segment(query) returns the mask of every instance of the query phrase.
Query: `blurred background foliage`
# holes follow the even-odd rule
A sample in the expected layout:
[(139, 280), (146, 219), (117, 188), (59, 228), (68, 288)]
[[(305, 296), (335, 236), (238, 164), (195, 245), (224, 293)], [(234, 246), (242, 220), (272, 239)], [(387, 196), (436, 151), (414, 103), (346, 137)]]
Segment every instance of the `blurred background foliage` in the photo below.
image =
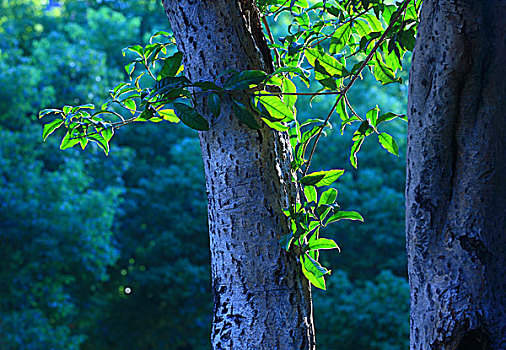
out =
[[(58, 136), (42, 143), (41, 126), (35, 115), (42, 108), (91, 102), (98, 104), (115, 84), (127, 78), (120, 49), (130, 44), (144, 43), (154, 31), (168, 29), (168, 24), (159, 0), (70, 1), (0, 0), (0, 281), (0, 348), (10, 350), (87, 349), (208, 349), (212, 310), (204, 175), (196, 133), (179, 125), (137, 125), (119, 130), (108, 158), (97, 148), (83, 153), (76, 149), (58, 150)], [(344, 222), (330, 226), (327, 235), (340, 243), (342, 254), (324, 254), (324, 264), (333, 268), (328, 291), (314, 291), (315, 316), (319, 349), (406, 349), (408, 345), (408, 321), (409, 291), (406, 279), (404, 220), (405, 125), (400, 122), (390, 126), (388, 131), (397, 138), (402, 156), (398, 158), (389, 154), (371, 140), (362, 146), (358, 172), (349, 165), (350, 134), (340, 135), (338, 123), (321, 142), (313, 164), (314, 169), (347, 168), (338, 187), (341, 208), (361, 211), (366, 223)], [(406, 85), (382, 87), (368, 74), (354, 86), (350, 99), (357, 112), (362, 115), (377, 103), (383, 111), (405, 112)], [(325, 116), (333, 101), (298, 99), (298, 118)], [(271, 23), (275, 32), (283, 32), (283, 18)]]

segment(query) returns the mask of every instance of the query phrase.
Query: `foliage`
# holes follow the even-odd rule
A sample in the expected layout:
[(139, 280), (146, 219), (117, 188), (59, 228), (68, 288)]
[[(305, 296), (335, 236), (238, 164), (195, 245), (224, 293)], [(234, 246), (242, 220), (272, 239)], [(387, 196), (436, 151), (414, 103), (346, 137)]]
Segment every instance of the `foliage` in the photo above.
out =
[[(94, 105), (65, 106), (61, 109), (44, 109), (39, 114), (40, 118), (49, 115), (56, 116), (54, 120), (44, 126), (43, 139), (63, 125), (67, 130), (59, 148), (66, 149), (79, 144), (84, 150), (89, 141), (95, 142), (107, 155), (114, 130), (134, 122), (144, 121), (177, 123), (181, 121), (192, 129), (206, 132), (209, 128), (208, 121), (197, 110), (197, 95), (212, 96), (207, 99), (208, 109), (215, 115), (220, 114), (220, 101), (225, 96), (232, 95), (234, 112), (240, 123), (252, 129), (261, 129), (258, 117), (270, 127), (289, 134), (293, 157), (291, 164), (293, 181), (303, 192), (305, 198), (284, 210), (285, 215), (290, 218), (292, 230), (281, 238), (280, 244), (288, 251), (292, 245), (297, 246), (303, 273), (314, 286), (325, 290), (324, 276), (331, 272), (318, 262), (319, 250), (339, 248), (333, 240), (320, 238), (320, 230), (329, 224), (343, 219), (364, 221), (362, 216), (355, 211), (342, 211), (336, 202), (337, 192), (333, 187), (318, 194), (317, 188), (331, 186), (345, 171), (337, 169), (308, 173), (316, 145), (335, 110), (341, 119), (341, 134), (349, 124), (359, 123), (352, 137), (350, 163), (357, 168), (357, 154), (367, 136), (376, 133), (380, 145), (392, 154), (398, 155), (398, 146), (391, 134), (379, 130), (380, 124), (399, 118), (407, 120), (405, 116), (389, 112), (380, 115), (378, 106), (372, 108), (362, 117), (355, 112), (348, 101), (347, 94), (366, 66), (382, 85), (403, 81), (394, 74), (401, 68), (405, 52), (413, 49), (418, 9), (414, 1), (406, 0), (398, 6), (385, 4), (381, 1), (364, 1), (324, 2), (311, 5), (305, 1), (280, 1), (260, 1), (259, 5), (267, 15), (277, 16), (288, 11), (293, 17), (288, 36), (280, 38), (281, 46), (269, 37), (278, 65), (273, 73), (254, 70), (221, 72), (213, 81), (192, 82), (184, 76), (182, 63), (183, 53), (169, 50), (175, 41), (169, 33), (161, 31), (154, 34), (147, 45), (130, 45), (122, 51), (124, 56), (128, 50), (135, 56), (125, 67), (131, 82), (122, 82), (110, 91), (110, 98), (96, 111), (90, 112)], [(337, 97), (326, 119), (308, 119), (300, 124), (296, 119), (296, 107), (297, 89), (292, 80), (296, 77), (310, 86), (309, 73), (319, 84), (312, 96), (329, 93)], [(113, 109), (118, 106), (131, 113), (132, 117), (126, 118)], [(152, 78), (151, 85), (144, 85), (143, 75)], [(134, 79), (135, 68), (141, 68), (141, 73)], [(217, 81), (220, 77), (225, 78), (222, 85)], [(102, 119), (111, 115), (117, 119)], [(309, 158), (305, 158), (309, 146)]]

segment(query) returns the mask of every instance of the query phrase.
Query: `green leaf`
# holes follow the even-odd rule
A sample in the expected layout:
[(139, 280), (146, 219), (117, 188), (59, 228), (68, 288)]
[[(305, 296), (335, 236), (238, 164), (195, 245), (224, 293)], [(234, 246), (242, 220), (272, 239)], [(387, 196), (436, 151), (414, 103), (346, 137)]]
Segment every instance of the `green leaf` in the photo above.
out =
[(354, 27), (356, 31), (360, 36), (360, 37), (364, 37), (368, 35), (372, 30), (367, 21), (367, 20), (360, 18), (353, 22)]
[[(282, 121), (289, 122), (295, 119), (294, 115), (290, 108), (285, 104), (282, 101), (279, 97), (275, 96), (255, 96), (255, 104), (261, 103), (269, 113), (271, 117), (277, 120)], [(272, 94), (267, 91), (260, 91), (259, 94)]]
[[(284, 77), (282, 87), (282, 92), (285, 93), (296, 93), (296, 87), (294, 83), (289, 79)], [(283, 101), (289, 108), (293, 108), (295, 105), (297, 99), (297, 95), (290, 95), (286, 94), (284, 95), (283, 96)]]
[(61, 114), (62, 112), (62, 110), (54, 109), (44, 109), (39, 112), (39, 119), (47, 115), (52, 114)]
[(409, 28), (411, 29), (405, 31), (401, 31), (398, 36), (398, 40), (403, 47), (409, 51), (413, 51), (415, 44), (415, 32), (413, 28)]
[(371, 61), (374, 64), (373, 73), (376, 79), (384, 85), (395, 82), (400, 82), (403, 80), (400, 78), (396, 78), (393, 70), (384, 63), (380, 55), (377, 52), (375, 55), (375, 59)]
[(223, 88), (229, 90), (239, 90), (248, 89), (250, 85), (254, 84), (254, 85), (258, 84), (264, 80), (267, 75), (265, 72), (258, 70), (247, 70), (237, 73), (233, 74), (224, 84)]
[(208, 97), (207, 102), (209, 108), (214, 117), (218, 117), (220, 113), (221, 109), (221, 102), (220, 97), (219, 95), (215, 93), (211, 93)]
[(389, 152), (393, 154), (398, 156), (398, 147), (395, 141), (392, 136), (384, 132), (378, 135), (378, 139), (381, 145)]
[(401, 114), (396, 114), (391, 112), (387, 112), (379, 117), (377, 121), (377, 125), (378, 125), (383, 122), (387, 122), (396, 118), (399, 118), (403, 120), (407, 121), (406, 116)]
[(199, 81), (201, 82), (196, 82), (192, 84), (193, 86), (201, 88), (203, 90), (215, 90), (219, 91), (223, 89), (221, 88), (214, 83), (210, 81)]
[(60, 145), (60, 149), (63, 150), (70, 148), (79, 143), (79, 139), (76, 138), (72, 138), (72, 140), (69, 132), (67, 132), (62, 140), (61, 144)]
[(194, 130), (205, 131), (209, 130), (209, 124), (207, 120), (195, 110), (196, 109), (185, 104), (177, 102), (173, 104), (175, 113), (180, 120), (186, 125)]
[(58, 128), (62, 125), (64, 124), (64, 120), (56, 119), (58, 120), (55, 120), (50, 123), (44, 125), (42, 136), (44, 141), (46, 140), (48, 136), (52, 133)]
[(244, 124), (250, 128), (256, 130), (260, 129), (260, 126), (255, 117), (249, 109), (242, 103), (235, 100), (233, 100), (233, 105), (234, 111), (240, 123)]
[(288, 133), (290, 141), (292, 148), (296, 148), (295, 147), (300, 140), (301, 136), (299, 123), (295, 120), (289, 124), (290, 126)]
[[(187, 78), (183, 76), (179, 76), (177, 77), (166, 77), (156, 82), (153, 88), (152, 95), (163, 93), (167, 92), (168, 91), (173, 88), (188, 84), (192, 84), (191, 83), (188, 78)], [(164, 92), (159, 92), (161, 90)]]
[(108, 154), (109, 150), (109, 145), (107, 140), (99, 134), (91, 134), (87, 136), (86, 136), (89, 140), (93, 141), (101, 148), (102, 148), (106, 155)]
[(364, 221), (363, 217), (358, 213), (354, 211), (339, 211), (330, 217), (329, 217), (325, 225), (327, 225), (334, 222), (345, 219), (346, 220), (353, 220)]
[(132, 74), (135, 69), (135, 67), (137, 62), (133, 61), (135, 62), (128, 63), (130, 64), (125, 65), (125, 67), (124, 67), (126, 71), (129, 76), (132, 76)]
[(306, 258), (304, 258), (300, 257), (301, 264), (302, 268), (302, 271), (304, 275), (309, 281), (312, 284), (316, 287), (324, 290), (326, 289), (324, 277), (322, 276), (316, 277), (312, 272), (308, 271), (305, 264)]
[(379, 110), (378, 106), (377, 106), (373, 108), (366, 113), (366, 118), (369, 122), (372, 127), (376, 127), (377, 125), (378, 116)]
[(173, 109), (161, 109), (157, 110), (157, 112), (162, 119), (173, 123), (179, 123), (180, 120)]
[(289, 129), (289, 127), (279, 122), (273, 122), (269, 120), (266, 118), (261, 118), (270, 128), (283, 132), (288, 131)]
[(169, 32), (163, 31), (158, 31), (152, 35), (149, 40), (150, 43), (152, 43), (153, 39), (159, 36), (162, 36), (171, 37), (171, 34)]
[(316, 277), (321, 277), (327, 274), (330, 274), (330, 270), (329, 270), (324, 267), (317, 261), (308, 254), (306, 254), (302, 257), (304, 257), (304, 265), (305, 269)]
[(374, 15), (368, 14), (363, 15), (363, 17), (364, 18), (365, 18), (370, 26), (374, 32), (379, 32), (383, 31), (383, 28), (381, 23)]
[(293, 240), (293, 233), (289, 233), (291, 234), (286, 234), (282, 236), (279, 242), (282, 248), (288, 251)]
[(324, 67), (327, 72), (333, 76), (337, 75), (338, 76), (346, 76), (347, 72), (345, 68), (338, 60), (324, 52), (317, 50), (319, 49), (313, 49), (309, 48), (305, 50), (305, 55), (309, 63), (315, 68), (315, 61), (318, 60), (322, 67)]
[(350, 157), (350, 161), (353, 167), (357, 168), (357, 156), (356, 156), (364, 140), (365, 136), (361, 135), (361, 136), (355, 139), (353, 144), (351, 148)]
[(309, 185), (304, 187), (304, 193), (306, 198), (308, 202), (317, 202), (317, 192), (315, 187)]
[(345, 100), (345, 98), (341, 98), (339, 102), (336, 107), (336, 111), (342, 120), (344, 121), (348, 119), (349, 119), (349, 117), (347, 111)]
[(328, 186), (337, 180), (340, 176), (344, 174), (344, 170), (338, 169), (333, 169), (335, 170), (321, 171), (312, 173), (305, 176), (300, 180), (300, 183), (305, 186), (310, 185), (314, 185), (318, 187), (323, 186)]
[(125, 55), (125, 50), (128, 50), (136, 53), (141, 57), (143, 57), (144, 50), (143, 50), (142, 46), (138, 45), (133, 45), (131, 46), (130, 46), (125, 49), (123, 49), (123, 55)]
[(332, 249), (338, 249), (340, 252), (340, 248), (334, 240), (330, 239), (322, 238), (320, 238), (315, 240), (308, 242), (308, 246), (309, 250), (318, 250), (325, 249), (323, 250)]
[(80, 138), (79, 141), (82, 149), (83, 151), (88, 143), (88, 139), (83, 137), (84, 138)]
[(70, 113), (73, 107), (71, 106), (65, 105), (62, 109), (64, 114), (66, 115), (66, 114)]
[(94, 109), (95, 107), (94, 105), (90, 103), (91, 104), (87, 104), (76, 106), (72, 109), (72, 112), (74, 112), (80, 109)]
[(134, 100), (132, 99), (126, 99), (122, 101), (122, 102), (129, 111), (133, 114), (135, 114), (136, 110), (136, 104)]
[(158, 75), (157, 80), (159, 80), (168, 77), (174, 77), (178, 71), (181, 66), (182, 61), (183, 57), (183, 53), (178, 51), (171, 56), (166, 58), (164, 61), (164, 64), (161, 70)]
[(310, 81), (307, 77), (306, 75), (306, 71), (302, 69), (299, 67), (285, 66), (287, 67), (281, 67), (279, 68), (273, 73), (270, 75), (276, 75), (282, 73), (292, 73), (297, 74), (302, 81), (309, 87), (310, 83)]
[(341, 52), (343, 49), (348, 43), (349, 39), (351, 35), (351, 27), (348, 23), (344, 23), (346, 24), (341, 25), (334, 33), (331, 38), (329, 50), (330, 53), (335, 54)]
[(320, 174), (316, 175), (311, 174), (303, 177), (300, 181), (301, 184), (305, 186), (315, 185), (325, 177), (325, 175), (324, 174)]
[(102, 131), (101, 134), (108, 143), (114, 134), (114, 128), (112, 127), (108, 127)]
[(320, 199), (318, 203), (319, 207), (321, 205), (333, 204), (335, 201), (337, 197), (338, 192), (336, 189), (332, 188), (329, 189), (321, 194)]

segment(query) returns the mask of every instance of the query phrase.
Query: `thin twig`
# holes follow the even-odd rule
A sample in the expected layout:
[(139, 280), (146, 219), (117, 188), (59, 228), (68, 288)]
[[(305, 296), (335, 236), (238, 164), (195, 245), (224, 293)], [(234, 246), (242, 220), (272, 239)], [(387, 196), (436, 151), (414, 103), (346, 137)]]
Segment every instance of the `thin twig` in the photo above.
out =
[[(266, 17), (264, 16), (262, 16), (262, 23), (263, 23), (268, 35), (269, 39), (273, 45), (275, 42), (268, 23)], [(281, 67), (281, 58), (276, 48), (274, 48), (274, 51), (276, 58), (277, 67)]]
[(406, 0), (403, 4), (401, 8), (398, 13), (393, 20), (386, 29), (360, 67), (348, 84), (341, 93), (332, 107), (328, 115), (318, 133), (313, 144), (310, 155), (308, 159), (306, 168), (303, 175), (306, 175), (310, 166), (312, 158), (314, 154), (316, 146), (321, 136), (322, 132), (339, 103), (343, 97), (351, 87), (359, 76), (367, 64), (375, 53), (386, 37), (389, 32), (397, 21), (400, 16), (404, 11), (411, 0)]
[(363, 122), (364, 121), (355, 111), (351, 105), (351, 104), (348, 99), (346, 95), (344, 97), (346, 104), (351, 111), (353, 115), (361, 121)]

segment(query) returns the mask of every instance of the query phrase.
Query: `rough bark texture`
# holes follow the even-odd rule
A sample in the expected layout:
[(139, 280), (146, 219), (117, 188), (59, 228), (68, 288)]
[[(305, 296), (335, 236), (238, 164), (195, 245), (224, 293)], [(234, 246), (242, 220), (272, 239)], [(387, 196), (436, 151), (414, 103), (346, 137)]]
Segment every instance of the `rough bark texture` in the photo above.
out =
[[(222, 112), (218, 118), (213, 118), (205, 106), (204, 97), (200, 100), (200, 110), (210, 122), (210, 131), (199, 133), (205, 169), (209, 204), (208, 208), (212, 265), (212, 276), (215, 301), (211, 339), (213, 349), (314, 349), (314, 336), (310, 289), (294, 256), (283, 251), (278, 244), (279, 237), (288, 231), (288, 225), (280, 210), (287, 205), (291, 194), (288, 139), (266, 127), (256, 131), (239, 124), (229, 101), (223, 101)], [(271, 57), (263, 35), (256, 7), (252, 0), (164, 0), (164, 6), (181, 51), (185, 54), (184, 60), (186, 76), (192, 81), (212, 80), (224, 70), (272, 69)]]
[(406, 196), (408, 266), (411, 290), (411, 349), (438, 349), (453, 350), (506, 349), (506, 180), (506, 9), (504, 1), (467, 0), (425, 0), (413, 61), (410, 81), (408, 141), (408, 162)]

